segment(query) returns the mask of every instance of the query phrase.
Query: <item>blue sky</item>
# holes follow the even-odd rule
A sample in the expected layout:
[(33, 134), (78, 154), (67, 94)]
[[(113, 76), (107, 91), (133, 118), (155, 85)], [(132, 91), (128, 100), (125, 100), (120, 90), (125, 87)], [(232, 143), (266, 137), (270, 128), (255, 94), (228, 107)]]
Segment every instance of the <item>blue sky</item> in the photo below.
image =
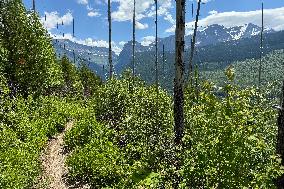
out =
[[(58, 37), (65, 33), (65, 38), (72, 38), (72, 19), (75, 18), (75, 38), (72, 40), (85, 44), (100, 46), (106, 46), (108, 38), (107, 7), (107, 0), (36, 0), (36, 8), (42, 18), (42, 21), (50, 32)], [(265, 12), (265, 26), (276, 30), (280, 30), (284, 29), (284, 0), (203, 0), (206, 4), (202, 4), (201, 11), (201, 18), (200, 25), (204, 27), (209, 25), (218, 23), (227, 27), (249, 23), (260, 24), (261, 14), (260, 10), (261, 6), (261, 2), (264, 2)], [(132, 7), (133, 0), (112, 0), (113, 34), (113, 45), (116, 51), (120, 50), (125, 42), (131, 40), (132, 36)], [(137, 0), (137, 40), (146, 45), (153, 41), (153, 37), (155, 32), (154, 21), (154, 9), (153, 11), (154, 0)], [(175, 10), (175, 0), (158, 0), (159, 4), (159, 37), (165, 37), (174, 34)], [(191, 16), (191, 3), (194, 3), (194, 8), (197, 5), (196, 0), (187, 0), (187, 13), (186, 18), (187, 26), (187, 34), (191, 32), (192, 19)], [(22, 0), (28, 10), (32, 7), (32, 0)], [(64, 25), (56, 29), (56, 22), (61, 23), (63, 19)], [(45, 14), (48, 17), (46, 22), (44, 18)]]

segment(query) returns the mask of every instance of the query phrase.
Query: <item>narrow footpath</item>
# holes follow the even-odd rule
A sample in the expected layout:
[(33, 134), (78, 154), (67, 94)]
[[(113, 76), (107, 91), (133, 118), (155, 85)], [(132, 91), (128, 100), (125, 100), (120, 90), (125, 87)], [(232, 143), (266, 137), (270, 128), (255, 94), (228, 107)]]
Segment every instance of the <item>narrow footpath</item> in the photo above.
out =
[(68, 154), (67, 155), (64, 151), (64, 139), (65, 133), (73, 127), (73, 121), (71, 121), (67, 123), (67, 124), (64, 131), (60, 133), (48, 142), (47, 146), (41, 158), (42, 164), (43, 174), (39, 180), (37, 186), (33, 187), (36, 189), (85, 189), (90, 188), (86, 185), (84, 185), (74, 184), (70, 185), (67, 181), (66, 177), (68, 173), (68, 170), (66, 166), (65, 168), (65, 160)]

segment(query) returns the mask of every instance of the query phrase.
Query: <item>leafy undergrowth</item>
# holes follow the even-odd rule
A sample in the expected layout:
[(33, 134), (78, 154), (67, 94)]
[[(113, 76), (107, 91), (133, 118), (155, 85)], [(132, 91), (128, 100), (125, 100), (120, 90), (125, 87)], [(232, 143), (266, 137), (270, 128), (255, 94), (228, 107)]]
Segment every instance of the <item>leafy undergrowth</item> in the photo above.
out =
[(186, 105), (185, 109), (187, 126), (184, 140), (188, 145), (183, 154), (183, 164), (182, 173), (184, 180), (183, 186), (186, 188), (274, 188), (274, 182), (284, 170), (280, 165), (281, 159), (275, 155), (275, 149), (277, 129), (276, 120), (277, 112), (272, 109), (271, 101), (264, 98), (265, 94), (259, 95), (255, 89), (249, 88), (242, 90), (229, 83), (219, 90), (226, 95), (223, 99), (215, 96), (209, 83), (207, 83), (201, 90), (198, 101), (191, 95), (187, 95)]
[(216, 90), (207, 81), (199, 87), (201, 92), (186, 92), (185, 108), (186, 118), (186, 133), (184, 139), (184, 148), (178, 156), (181, 163), (179, 172), (174, 174), (174, 162), (175, 152), (173, 148), (173, 117), (171, 97), (160, 90), (158, 99), (154, 87), (146, 87), (141, 81), (136, 81), (134, 87), (131, 80), (126, 77), (121, 80), (111, 80), (97, 91), (100, 97), (89, 101), (89, 106), (94, 107), (92, 114), (84, 116), (67, 135), (65, 139), (66, 144), (72, 152), (67, 161), (71, 176), (74, 180), (87, 182), (96, 188), (172, 188), (176, 174), (180, 175), (180, 188), (274, 188), (273, 180), (283, 173), (283, 169), (280, 165), (280, 160), (275, 154), (275, 142), (277, 130), (275, 122), (276, 114), (268, 100), (264, 99), (265, 93), (261, 96), (253, 89), (240, 90), (229, 82), (218, 90), (225, 95), (222, 99), (215, 95)]
[(0, 128), (0, 188), (10, 189), (19, 188), (27, 188), (31, 187), (41, 171), (39, 158), (43, 148), (45, 145), (48, 139), (63, 129), (68, 119), (77, 117), (81, 108), (80, 105), (73, 100), (54, 97), (42, 97), (36, 100), (31, 98), (26, 99), (19, 97), (13, 100), (12, 100), (7, 97), (6, 99), (2, 98), (1, 103), (1, 110), (0, 117), (1, 117)]
[(65, 138), (65, 143), (72, 152), (66, 162), (69, 168), (70, 174), (73, 179), (79, 181), (86, 181), (96, 188), (110, 187), (111, 188), (130, 188), (149, 187), (156, 188), (161, 185), (164, 177), (157, 173), (170, 163), (170, 154), (172, 134), (172, 130), (171, 99), (165, 92), (161, 91), (159, 95), (162, 99), (157, 103), (157, 97), (155, 88), (144, 86), (144, 82), (136, 81), (134, 87), (131, 83), (130, 78), (119, 80), (112, 80), (97, 90), (97, 94), (100, 98), (95, 97), (89, 101), (89, 105), (94, 107), (95, 111), (95, 115), (89, 114), (81, 118), (72, 129), (67, 134)]

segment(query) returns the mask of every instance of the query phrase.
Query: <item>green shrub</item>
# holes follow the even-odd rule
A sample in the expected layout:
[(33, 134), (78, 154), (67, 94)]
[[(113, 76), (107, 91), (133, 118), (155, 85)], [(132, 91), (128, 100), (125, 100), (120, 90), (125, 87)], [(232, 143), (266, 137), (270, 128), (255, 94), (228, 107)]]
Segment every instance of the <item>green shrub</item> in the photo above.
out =
[(63, 84), (62, 72), (59, 65), (56, 61), (55, 51), (54, 50), (47, 32), (41, 23), (38, 15), (28, 13), (23, 4), (22, 1), (16, 0), (12, 0), (10, 1), (6, 1), (2, 3), (0, 8), (1, 20), (1, 30), (0, 35), (1, 45), (6, 49), (9, 59), (4, 66), (4, 72), (8, 81), (12, 82), (17, 93), (26, 96), (33, 94), (37, 95), (51, 93), (51, 89), (57, 88)]
[(140, 160), (147, 161), (152, 168), (157, 167), (164, 157), (166, 156), (165, 153), (171, 144), (173, 120), (171, 98), (164, 91), (160, 90), (158, 96), (154, 87), (148, 87), (142, 82), (135, 78), (134, 86), (131, 77), (127, 77), (120, 80), (112, 80), (105, 84), (105, 85), (98, 89), (98, 94), (101, 98), (94, 101), (96, 109), (96, 113), (98, 120), (107, 124), (115, 131), (116, 139), (127, 155), (130, 162), (129, 163)]
[(73, 150), (76, 148), (82, 148), (87, 144), (94, 138), (99, 138), (104, 137), (107, 139), (111, 139), (111, 136), (113, 136), (112, 131), (98, 123), (97, 122), (94, 115), (90, 112), (86, 112), (86, 114), (81, 116), (79, 119), (75, 121), (75, 125), (74, 126), (71, 130), (66, 133), (64, 140), (65, 144), (68, 148), (69, 150)]
[(117, 146), (115, 145), (106, 138), (98, 136), (91, 139), (90, 142), (83, 147), (75, 149), (71, 156), (69, 156), (66, 162), (69, 168), (69, 174), (74, 178), (81, 181), (86, 181), (95, 187), (100, 188), (108, 186), (114, 186), (124, 175), (124, 171), (123, 160), (120, 152)]
[(186, 135), (184, 139), (188, 146), (183, 155), (184, 159), (182, 171), (184, 188), (274, 188), (273, 182), (283, 171), (275, 155), (275, 143), (277, 128), (274, 121), (276, 113), (272, 110), (269, 102), (259, 96), (255, 96), (256, 92), (254, 89), (239, 90), (230, 84), (228, 84), (220, 91), (227, 96), (224, 98), (217, 98), (209, 88), (201, 90), (210, 92), (200, 92), (200, 100), (196, 103), (191, 103), (188, 98), (186, 101)]
[[(72, 154), (68, 159), (67, 164), (72, 174), (72, 179), (87, 181), (97, 187), (101, 187), (132, 188), (138, 186), (143, 186), (149, 184), (149, 180), (148, 176), (160, 168), (169, 163), (167, 159), (170, 156), (172, 132), (172, 122), (171, 99), (164, 91), (160, 91), (158, 99), (154, 87), (146, 87), (143, 82), (136, 79), (134, 87), (130, 78), (124, 78), (121, 80), (114, 80), (109, 81), (104, 85), (98, 88), (97, 92), (97, 96), (90, 100), (87, 106), (94, 106), (96, 116), (92, 117), (92, 113), (88, 113), (77, 121), (75, 127), (66, 134), (65, 142), (69, 149), (73, 150)], [(101, 163), (101, 161), (114, 161), (118, 162), (113, 168)], [(120, 173), (114, 177), (109, 171), (105, 172), (105, 170), (123, 170), (123, 175)], [(96, 172), (101, 169), (103, 170), (103, 176)], [(104, 125), (96, 123), (95, 117)], [(113, 180), (106, 182), (107, 176)], [(98, 149), (103, 155), (98, 156)], [(105, 152), (106, 148), (110, 150)], [(93, 175), (95, 172), (97, 176)]]

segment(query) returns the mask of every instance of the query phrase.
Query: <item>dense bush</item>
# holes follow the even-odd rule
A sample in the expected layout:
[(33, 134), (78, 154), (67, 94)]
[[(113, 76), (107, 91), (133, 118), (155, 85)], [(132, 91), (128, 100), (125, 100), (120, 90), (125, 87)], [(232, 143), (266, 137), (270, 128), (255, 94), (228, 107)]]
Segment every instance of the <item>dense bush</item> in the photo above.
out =
[(104, 127), (97, 123), (94, 116), (86, 114), (82, 117), (76, 122), (74, 127), (69, 131), (65, 137), (65, 143), (69, 149), (73, 150), (72, 154), (68, 158), (66, 162), (69, 168), (69, 173), (72, 178), (81, 181), (91, 183), (92, 185), (97, 187), (112, 186), (120, 180), (123, 175), (122, 161), (123, 161), (119, 148), (111, 142), (112, 134), (110, 130)]
[(94, 73), (86, 64), (82, 63), (79, 68), (79, 73), (80, 77), (84, 90), (84, 96), (93, 96), (95, 94), (98, 87), (99, 86), (103, 83), (102, 82), (101, 78)]
[(160, 90), (158, 96), (155, 87), (148, 87), (142, 82), (138, 80), (133, 84), (131, 77), (124, 76), (126, 77), (121, 80), (114, 80), (110, 81), (99, 90), (98, 89), (98, 94), (101, 98), (96, 103), (96, 113), (98, 119), (107, 123), (110, 127), (114, 129), (119, 146), (124, 147), (123, 149), (126, 150), (130, 160), (140, 160), (149, 161), (149, 166), (154, 167), (153, 161), (157, 163), (154, 165), (159, 165), (159, 158), (164, 156), (165, 149), (167, 149), (172, 137), (172, 110), (171, 98), (162, 90)]
[(43, 27), (37, 14), (31, 13), (27, 13), (27, 11), (20, 0), (13, 0), (9, 1), (1, 2), (0, 13), (0, 32), (1, 44), (6, 50), (8, 59), (4, 66), (4, 73), (8, 81), (15, 92), (27, 96), (32, 93), (37, 95), (42, 94), (50, 93), (52, 89), (59, 87), (63, 84), (63, 79), (61, 70), (56, 61), (55, 52), (51, 44), (51, 41), (46, 30)]
[(83, 87), (79, 73), (79, 72), (76, 67), (76, 66), (71, 63), (66, 56), (63, 56), (60, 61), (60, 65), (63, 73), (64, 84), (62, 89), (61, 90), (62, 95), (82, 96), (83, 94)]
[(186, 106), (186, 134), (184, 141), (189, 145), (184, 152), (184, 159), (182, 173), (184, 180), (183, 186), (186, 188), (274, 188), (273, 181), (284, 171), (280, 166), (279, 158), (275, 154), (275, 148), (277, 128), (275, 121), (276, 119), (276, 113), (271, 107), (271, 103), (263, 98), (253, 89), (238, 90), (235, 86), (229, 83), (219, 90), (227, 96), (222, 98), (214, 96), (212, 86), (208, 85), (201, 90), (198, 102), (192, 103), (192, 96), (188, 95)]
[[(102, 127), (93, 120), (80, 122), (70, 135), (73, 136), (72, 140), (68, 139), (71, 147), (75, 142), (77, 147), (73, 152), (68, 162), (71, 171), (76, 170), (75, 175), (97, 187), (106, 186), (120, 188), (158, 188), (163, 187), (170, 188), (173, 181), (173, 163), (175, 154), (172, 141), (173, 137), (172, 130), (173, 120), (171, 98), (164, 91), (159, 91), (159, 99), (154, 88), (144, 86), (143, 82), (136, 81), (134, 87), (131, 79), (126, 77), (121, 80), (111, 80), (97, 91), (101, 98), (92, 100), (90, 104), (95, 105), (97, 119), (106, 126)], [(275, 155), (275, 142), (277, 130), (275, 122), (276, 113), (272, 108), (271, 101), (266, 99), (266, 94), (259, 94), (254, 88), (241, 89), (233, 85), (234, 72), (228, 70), (227, 75), (231, 78), (224, 86), (219, 88), (224, 97), (216, 96), (216, 89), (208, 82), (204, 82), (197, 93), (191, 90), (186, 93), (186, 134), (184, 140), (184, 148), (180, 154), (181, 166), (179, 173), (182, 179), (180, 184), (180, 188), (274, 188), (273, 181), (284, 171), (279, 163), (280, 159)], [(99, 139), (94, 136), (100, 136), (97, 129), (102, 131), (107, 128), (112, 130), (113, 134)], [(110, 168), (104, 161), (108, 162), (115, 161), (114, 166)], [(112, 181), (105, 179), (112, 177)], [(99, 169), (103, 173), (98, 173)]]
[(171, 156), (169, 152), (171, 148), (172, 130), (172, 124), (171, 99), (164, 91), (160, 90), (158, 97), (154, 87), (146, 87), (145, 84), (135, 77), (134, 86), (131, 77), (126, 73), (121, 80), (112, 79), (97, 89), (97, 96), (90, 100), (89, 105), (94, 106), (96, 117), (104, 126), (100, 126), (95, 120), (95, 116), (83, 117), (67, 135), (65, 141), (69, 148), (74, 150), (67, 162), (71, 174), (75, 179), (87, 181), (96, 187), (111, 186), (115, 186), (119, 188), (127, 188), (141, 185), (146, 186), (151, 178), (162, 177), (154, 172), (158, 171), (168, 163), (167, 157)]

